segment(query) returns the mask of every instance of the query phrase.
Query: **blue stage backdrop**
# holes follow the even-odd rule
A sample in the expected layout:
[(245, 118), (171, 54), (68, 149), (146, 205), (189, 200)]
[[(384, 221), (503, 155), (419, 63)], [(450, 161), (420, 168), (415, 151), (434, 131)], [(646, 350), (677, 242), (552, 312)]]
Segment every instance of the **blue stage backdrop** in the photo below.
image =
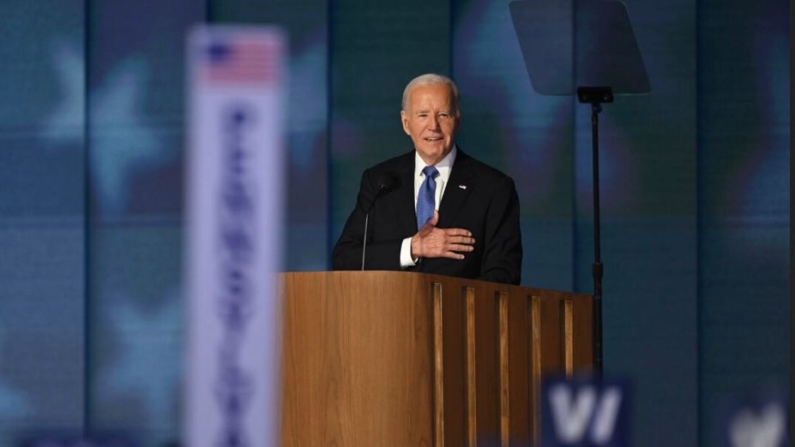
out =
[[(0, 445), (12, 445), (17, 437), (41, 431), (120, 430), (133, 434), (143, 447), (158, 447), (179, 439), (184, 307), (181, 280), (185, 92), (184, 41), (193, 23), (282, 24), (290, 38), (288, 205), (285, 270), (323, 270), (329, 267), (329, 253), (355, 200), (362, 170), (380, 160), (413, 149), (399, 122), (401, 93), (408, 80), (427, 71), (451, 75), (463, 94), (460, 148), (514, 176), (519, 191), (524, 245), (523, 285), (590, 293), (593, 255), (590, 109), (571, 97), (539, 96), (530, 85), (506, 0), (408, 1), (387, 3), (358, 0), (289, 0), (60, 1), (31, 0), (8, 6), (3, 22), (0, 129)], [(641, 0), (626, 3), (653, 86), (649, 95), (621, 96), (601, 114), (602, 217), (606, 372), (630, 377), (634, 383), (633, 444), (651, 447), (717, 445), (714, 428), (724, 405), (734, 394), (785, 385), (790, 372), (789, 199), (789, 3), (785, 0), (674, 0), (664, 3)]]

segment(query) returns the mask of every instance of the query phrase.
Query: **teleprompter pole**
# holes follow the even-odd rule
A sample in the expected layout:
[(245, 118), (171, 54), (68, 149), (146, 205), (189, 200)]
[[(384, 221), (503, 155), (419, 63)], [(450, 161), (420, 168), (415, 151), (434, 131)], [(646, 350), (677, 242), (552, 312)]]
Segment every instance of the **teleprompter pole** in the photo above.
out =
[(599, 114), (602, 109), (602, 103), (613, 103), (613, 93), (611, 87), (578, 87), (577, 92), (579, 102), (591, 104), (592, 146), (593, 188), (594, 261), (592, 271), (594, 288), (593, 293), (593, 345), (594, 373), (595, 377), (601, 377), (603, 372), (602, 309), (602, 288), (603, 266), (601, 259), (599, 172), (599, 142), (598, 134)]

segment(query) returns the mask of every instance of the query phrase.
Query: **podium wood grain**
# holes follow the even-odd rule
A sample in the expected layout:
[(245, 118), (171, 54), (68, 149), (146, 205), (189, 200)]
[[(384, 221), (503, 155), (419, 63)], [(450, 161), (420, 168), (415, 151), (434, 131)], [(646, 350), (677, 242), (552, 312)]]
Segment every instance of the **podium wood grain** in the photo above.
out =
[(282, 274), (284, 305), (283, 349), (282, 446), (493, 446), (528, 445), (536, 435), (539, 421), (537, 398), (541, 374), (558, 374), (589, 370), (592, 364), (591, 301), (589, 296), (407, 272), (311, 272)]

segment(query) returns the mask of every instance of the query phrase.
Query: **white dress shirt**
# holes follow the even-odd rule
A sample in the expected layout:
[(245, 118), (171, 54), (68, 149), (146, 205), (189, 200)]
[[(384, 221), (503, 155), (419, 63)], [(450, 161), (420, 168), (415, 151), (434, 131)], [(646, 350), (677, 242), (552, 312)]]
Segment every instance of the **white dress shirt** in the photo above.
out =
[[(457, 153), (457, 149), (454, 144), (452, 150), (440, 161), (434, 165), (437, 169), (439, 173), (436, 179), (435, 204), (435, 210), (438, 211), (443, 195), (446, 186), (448, 182)], [(427, 166), (418, 153), (415, 152), (414, 187), (414, 201), (416, 209), (418, 194), (421, 186), (425, 179), (425, 176), (422, 171)], [(411, 236), (404, 239), (401, 246), (400, 263), (402, 268), (414, 266), (418, 260), (411, 257)]]

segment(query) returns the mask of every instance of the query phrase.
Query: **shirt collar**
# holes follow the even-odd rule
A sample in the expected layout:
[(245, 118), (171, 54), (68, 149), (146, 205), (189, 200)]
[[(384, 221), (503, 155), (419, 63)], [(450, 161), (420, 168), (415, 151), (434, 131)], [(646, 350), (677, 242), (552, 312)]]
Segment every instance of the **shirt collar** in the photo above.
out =
[[(457, 154), (457, 146), (454, 144), (451, 150), (444, 158), (434, 165), (439, 172), (439, 177), (445, 180), (449, 177), (451, 171)], [(415, 150), (415, 167), (414, 178), (422, 176), (422, 171), (426, 166), (425, 162)]]

